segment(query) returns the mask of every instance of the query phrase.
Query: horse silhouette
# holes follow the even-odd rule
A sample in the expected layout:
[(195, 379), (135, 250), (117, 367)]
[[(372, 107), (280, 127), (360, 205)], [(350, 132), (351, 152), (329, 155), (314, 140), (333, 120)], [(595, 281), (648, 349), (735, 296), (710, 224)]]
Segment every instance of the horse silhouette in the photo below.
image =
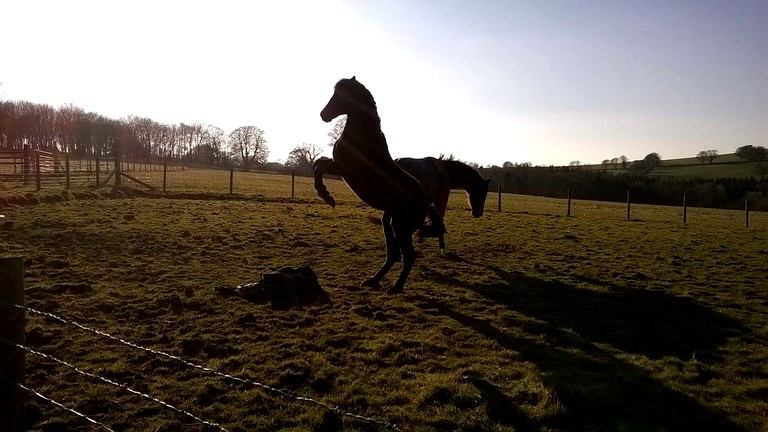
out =
[(323, 182), (322, 175), (328, 174), (341, 176), (350, 188), (363, 202), (383, 212), (381, 219), (386, 244), (386, 261), (374, 276), (361, 282), (362, 286), (379, 287), (382, 279), (396, 262), (402, 259), (403, 268), (395, 283), (387, 292), (391, 294), (402, 292), (408, 276), (416, 260), (416, 255), (413, 244), (413, 234), (418, 231), (422, 237), (438, 237), (446, 232), (441, 216), (431, 204), (421, 184), (412, 176), (400, 168), (391, 157), (385, 137), (381, 130), (381, 124), (376, 105), (371, 94), (354, 76), (350, 79), (342, 79), (336, 83), (333, 95), (321, 113), (322, 120), (328, 122), (341, 115), (348, 115), (345, 128), (333, 147), (333, 158), (321, 157), (314, 164), (314, 185), (319, 196), (332, 207), (336, 204)]
[[(422, 185), (429, 199), (435, 206), (440, 216), (444, 218), (451, 189), (464, 189), (468, 196), (468, 200), (473, 217), (477, 218), (482, 216), (488, 191), (490, 180), (483, 179), (477, 171), (467, 164), (450, 158), (446, 159), (441, 156), (440, 158), (429, 157), (423, 158), (399, 158), (395, 161), (399, 166), (418, 180)], [(444, 235), (439, 235), (439, 249), (443, 255), (449, 255), (450, 251), (446, 247)]]

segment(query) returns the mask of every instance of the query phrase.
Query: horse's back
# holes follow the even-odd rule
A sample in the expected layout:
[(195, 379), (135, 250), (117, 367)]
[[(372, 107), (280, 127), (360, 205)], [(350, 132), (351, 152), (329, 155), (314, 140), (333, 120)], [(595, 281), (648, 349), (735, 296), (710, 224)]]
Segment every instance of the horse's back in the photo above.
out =
[(441, 215), (444, 215), (450, 193), (450, 178), (448, 173), (440, 160), (433, 157), (428, 157), (424, 158), (400, 158), (395, 160), (398, 166), (412, 176), (417, 179), (422, 186), (430, 202), (434, 203)]

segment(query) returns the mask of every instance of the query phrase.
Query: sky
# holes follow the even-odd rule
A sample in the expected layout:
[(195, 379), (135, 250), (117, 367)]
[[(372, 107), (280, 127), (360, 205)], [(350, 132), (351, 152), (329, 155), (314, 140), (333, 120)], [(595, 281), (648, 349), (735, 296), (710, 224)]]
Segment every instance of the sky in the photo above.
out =
[(316, 144), (330, 157), (330, 123), (324, 123), (319, 116), (339, 79), (355, 76), (374, 96), (393, 158), (448, 155), (485, 166), (529, 162), (535, 165), (567, 165), (573, 161), (596, 163), (624, 155), (633, 161), (655, 151), (664, 159), (692, 157), (704, 149), (729, 153), (746, 144), (768, 147), (768, 0), (623, 0), (619, 1), (441, 0), (174, 1), (168, 0), (3, 0), (0, 10), (0, 36), (3, 41), (0, 62), (0, 98), (60, 106), (68, 103), (118, 120), (133, 114), (167, 124), (192, 123), (212, 124), (228, 132), (249, 124), (264, 129), (271, 161), (285, 161), (293, 148), (304, 143)]

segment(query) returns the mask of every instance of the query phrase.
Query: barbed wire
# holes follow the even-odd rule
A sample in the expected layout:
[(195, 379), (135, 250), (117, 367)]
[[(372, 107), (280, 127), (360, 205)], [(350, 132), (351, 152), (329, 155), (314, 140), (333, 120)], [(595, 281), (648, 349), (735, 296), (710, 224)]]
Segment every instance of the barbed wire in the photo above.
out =
[(298, 396), (295, 392), (284, 389), (279, 389), (247, 378), (243, 378), (220, 372), (204, 366), (196, 364), (177, 356), (157, 350), (141, 346), (121, 338), (76, 322), (61, 317), (51, 313), (37, 310), (33, 308), (0, 301), (0, 303), (53, 319), (65, 324), (74, 326), (86, 331), (94, 333), (133, 348), (138, 349), (159, 356), (165, 357), (181, 363), (189, 367), (226, 379), (253, 386), (270, 393), (276, 394), (284, 398), (312, 404), (318, 406), (341, 416), (378, 425), (396, 431), (401, 431), (396, 424), (390, 422), (360, 415), (342, 410), (339, 406), (335, 406), (306, 396)]
[(84, 419), (91, 423), (99, 426), (105, 430), (109, 432), (116, 432), (104, 424), (58, 402), (57, 401), (45, 396), (38, 392), (22, 384), (8, 380), (8, 379), (0, 377), (0, 379), (18, 387), (54, 405), (71, 413), (72, 414)]
[(23, 345), (0, 338), (0, 342), (3, 342), (9, 345), (15, 346), (30, 353), (52, 361), (64, 366), (68, 367), (78, 373), (83, 375), (123, 389), (134, 394), (150, 400), (183, 415), (190, 417), (198, 422), (206, 425), (215, 427), (225, 432), (229, 432), (218, 424), (206, 421), (186, 411), (154, 397), (150, 395), (142, 393), (127, 386), (97, 375), (84, 371), (73, 365), (67, 362), (50, 355), (34, 350)]

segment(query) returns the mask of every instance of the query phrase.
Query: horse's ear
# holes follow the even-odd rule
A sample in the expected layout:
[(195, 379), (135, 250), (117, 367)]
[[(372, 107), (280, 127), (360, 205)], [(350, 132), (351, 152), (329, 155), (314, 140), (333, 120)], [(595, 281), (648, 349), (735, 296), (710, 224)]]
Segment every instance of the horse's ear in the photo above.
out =
[(354, 75), (351, 79), (352, 81), (356, 81), (356, 77)]

